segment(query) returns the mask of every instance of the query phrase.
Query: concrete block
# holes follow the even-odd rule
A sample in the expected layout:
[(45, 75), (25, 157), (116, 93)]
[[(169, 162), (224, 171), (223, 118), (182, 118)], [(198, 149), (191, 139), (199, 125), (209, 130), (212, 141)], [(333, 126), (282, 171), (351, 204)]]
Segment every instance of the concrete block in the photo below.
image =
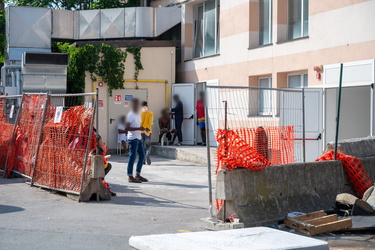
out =
[(275, 224), (279, 220), (283, 219), (288, 212), (298, 211), (307, 213), (322, 209), (327, 210), (331, 209), (335, 202), (336, 195), (340, 193), (353, 193), (351, 186), (345, 175), (341, 161), (329, 161), (327, 162), (316, 162), (274, 166), (270, 166), (261, 172), (256, 172), (246, 169), (239, 169), (228, 171), (220, 171), (218, 174), (216, 196), (219, 199), (229, 199), (234, 201), (234, 211), (246, 227), (252, 226), (267, 225)]
[[(359, 138), (340, 140), (339, 142), (338, 151), (345, 154), (354, 156), (359, 158), (364, 157), (375, 156), (375, 137), (374, 137), (368, 136), (370, 137)], [(327, 144), (325, 151), (326, 152), (334, 149), (335, 142), (331, 142)]]
[(240, 229), (245, 227), (243, 223), (239, 222), (240, 223), (226, 223), (216, 218), (201, 218), (201, 227), (204, 229), (214, 231), (227, 230), (236, 229)]
[(211, 232), (200, 232), (158, 235), (140, 236), (132, 236), (129, 240), (129, 244), (136, 249), (141, 250), (173, 250), (177, 249), (182, 250), (222, 250), (239, 250), (244, 249), (270, 250), (274, 249), (283, 250), (289, 249), (328, 250), (329, 247), (327, 242), (286, 232), (274, 229), (263, 227), (256, 227), (252, 228)]

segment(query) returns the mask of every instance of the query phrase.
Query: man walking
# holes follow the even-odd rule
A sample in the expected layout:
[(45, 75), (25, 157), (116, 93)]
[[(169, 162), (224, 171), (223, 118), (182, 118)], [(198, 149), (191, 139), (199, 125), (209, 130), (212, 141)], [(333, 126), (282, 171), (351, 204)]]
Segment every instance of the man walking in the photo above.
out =
[(149, 165), (151, 164), (150, 152), (151, 150), (151, 140), (152, 128), (154, 116), (153, 112), (149, 111), (148, 108), (148, 104), (146, 101), (142, 102), (141, 123), (141, 127), (145, 128), (145, 131), (141, 131), (142, 141), (145, 152), (146, 163)]
[(183, 105), (180, 99), (179, 95), (175, 95), (174, 94), (173, 99), (176, 105), (175, 107), (170, 110), (173, 112), (175, 119), (175, 127), (177, 131), (178, 141), (177, 145), (180, 146), (182, 145), (182, 140), (183, 142), (182, 135), (182, 131), (183, 113)]
[[(128, 177), (128, 182), (136, 183), (147, 182), (148, 180), (140, 175), (141, 173), (142, 167), (144, 163), (144, 150), (142, 142), (141, 131), (145, 131), (145, 128), (140, 126), (141, 121), (141, 117), (138, 112), (139, 112), (139, 99), (133, 99), (131, 103), (131, 110), (127, 116), (126, 129), (128, 132), (128, 137), (129, 151), (130, 151), (127, 171)], [(138, 160), (136, 170), (136, 177), (133, 176), (133, 166), (136, 159), (138, 153)]]

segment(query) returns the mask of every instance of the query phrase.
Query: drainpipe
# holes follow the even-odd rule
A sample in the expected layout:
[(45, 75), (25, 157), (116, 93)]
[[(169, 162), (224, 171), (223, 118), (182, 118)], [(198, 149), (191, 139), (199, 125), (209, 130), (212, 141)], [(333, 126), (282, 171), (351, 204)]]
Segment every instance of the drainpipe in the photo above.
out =
[[(1, 85), (3, 88), (3, 93), (5, 94), (6, 76), (6, 70), (9, 69), (14, 69), (21, 70), (21, 65), (4, 65), (1, 69)], [(17, 85), (19, 89), (19, 95), (21, 92), (20, 83), (18, 82)], [(12, 80), (12, 86), (16, 86), (14, 80)], [(15, 77), (19, 79), (17, 80), (19, 81), (20, 78), (19, 77)], [(13, 79), (15, 78), (11, 78)]]

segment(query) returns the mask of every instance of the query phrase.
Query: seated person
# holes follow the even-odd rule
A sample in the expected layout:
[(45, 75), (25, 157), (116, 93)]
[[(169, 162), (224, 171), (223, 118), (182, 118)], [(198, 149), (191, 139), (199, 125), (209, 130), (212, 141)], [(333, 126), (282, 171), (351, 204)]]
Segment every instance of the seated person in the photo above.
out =
[[(111, 156), (106, 154), (108, 150), (108, 148), (102, 139), (100, 135), (97, 134), (97, 144), (99, 152), (97, 152), (103, 156), (104, 166), (105, 175), (107, 175), (110, 171), (112, 169), (112, 165), (107, 161)], [(112, 192), (107, 182), (103, 178), (102, 180), (103, 184), (107, 190), (111, 193), (111, 196), (116, 196), (116, 193)]]
[[(166, 136), (169, 142), (169, 145), (173, 144), (177, 136), (176, 130), (175, 129), (171, 129), (171, 123), (170, 112), (169, 108), (166, 108), (161, 111), (161, 116), (158, 121), (160, 131), (159, 134), (159, 145), (161, 145), (161, 140), (164, 134), (166, 134)], [(172, 138), (172, 134), (173, 136), (173, 141)]]
[(120, 122), (117, 127), (118, 129), (119, 136), (118, 137), (119, 142), (121, 143), (125, 154), (128, 154), (129, 152), (127, 141), (127, 131), (125, 129), (126, 120), (126, 116), (122, 116), (120, 119)]

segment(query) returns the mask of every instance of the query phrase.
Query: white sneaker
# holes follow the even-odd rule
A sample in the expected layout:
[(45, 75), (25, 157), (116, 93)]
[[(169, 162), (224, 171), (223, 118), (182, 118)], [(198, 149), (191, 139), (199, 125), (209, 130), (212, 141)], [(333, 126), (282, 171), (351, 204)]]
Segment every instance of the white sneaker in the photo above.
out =
[(182, 146), (182, 144), (181, 143), (177, 143), (176, 146)]

